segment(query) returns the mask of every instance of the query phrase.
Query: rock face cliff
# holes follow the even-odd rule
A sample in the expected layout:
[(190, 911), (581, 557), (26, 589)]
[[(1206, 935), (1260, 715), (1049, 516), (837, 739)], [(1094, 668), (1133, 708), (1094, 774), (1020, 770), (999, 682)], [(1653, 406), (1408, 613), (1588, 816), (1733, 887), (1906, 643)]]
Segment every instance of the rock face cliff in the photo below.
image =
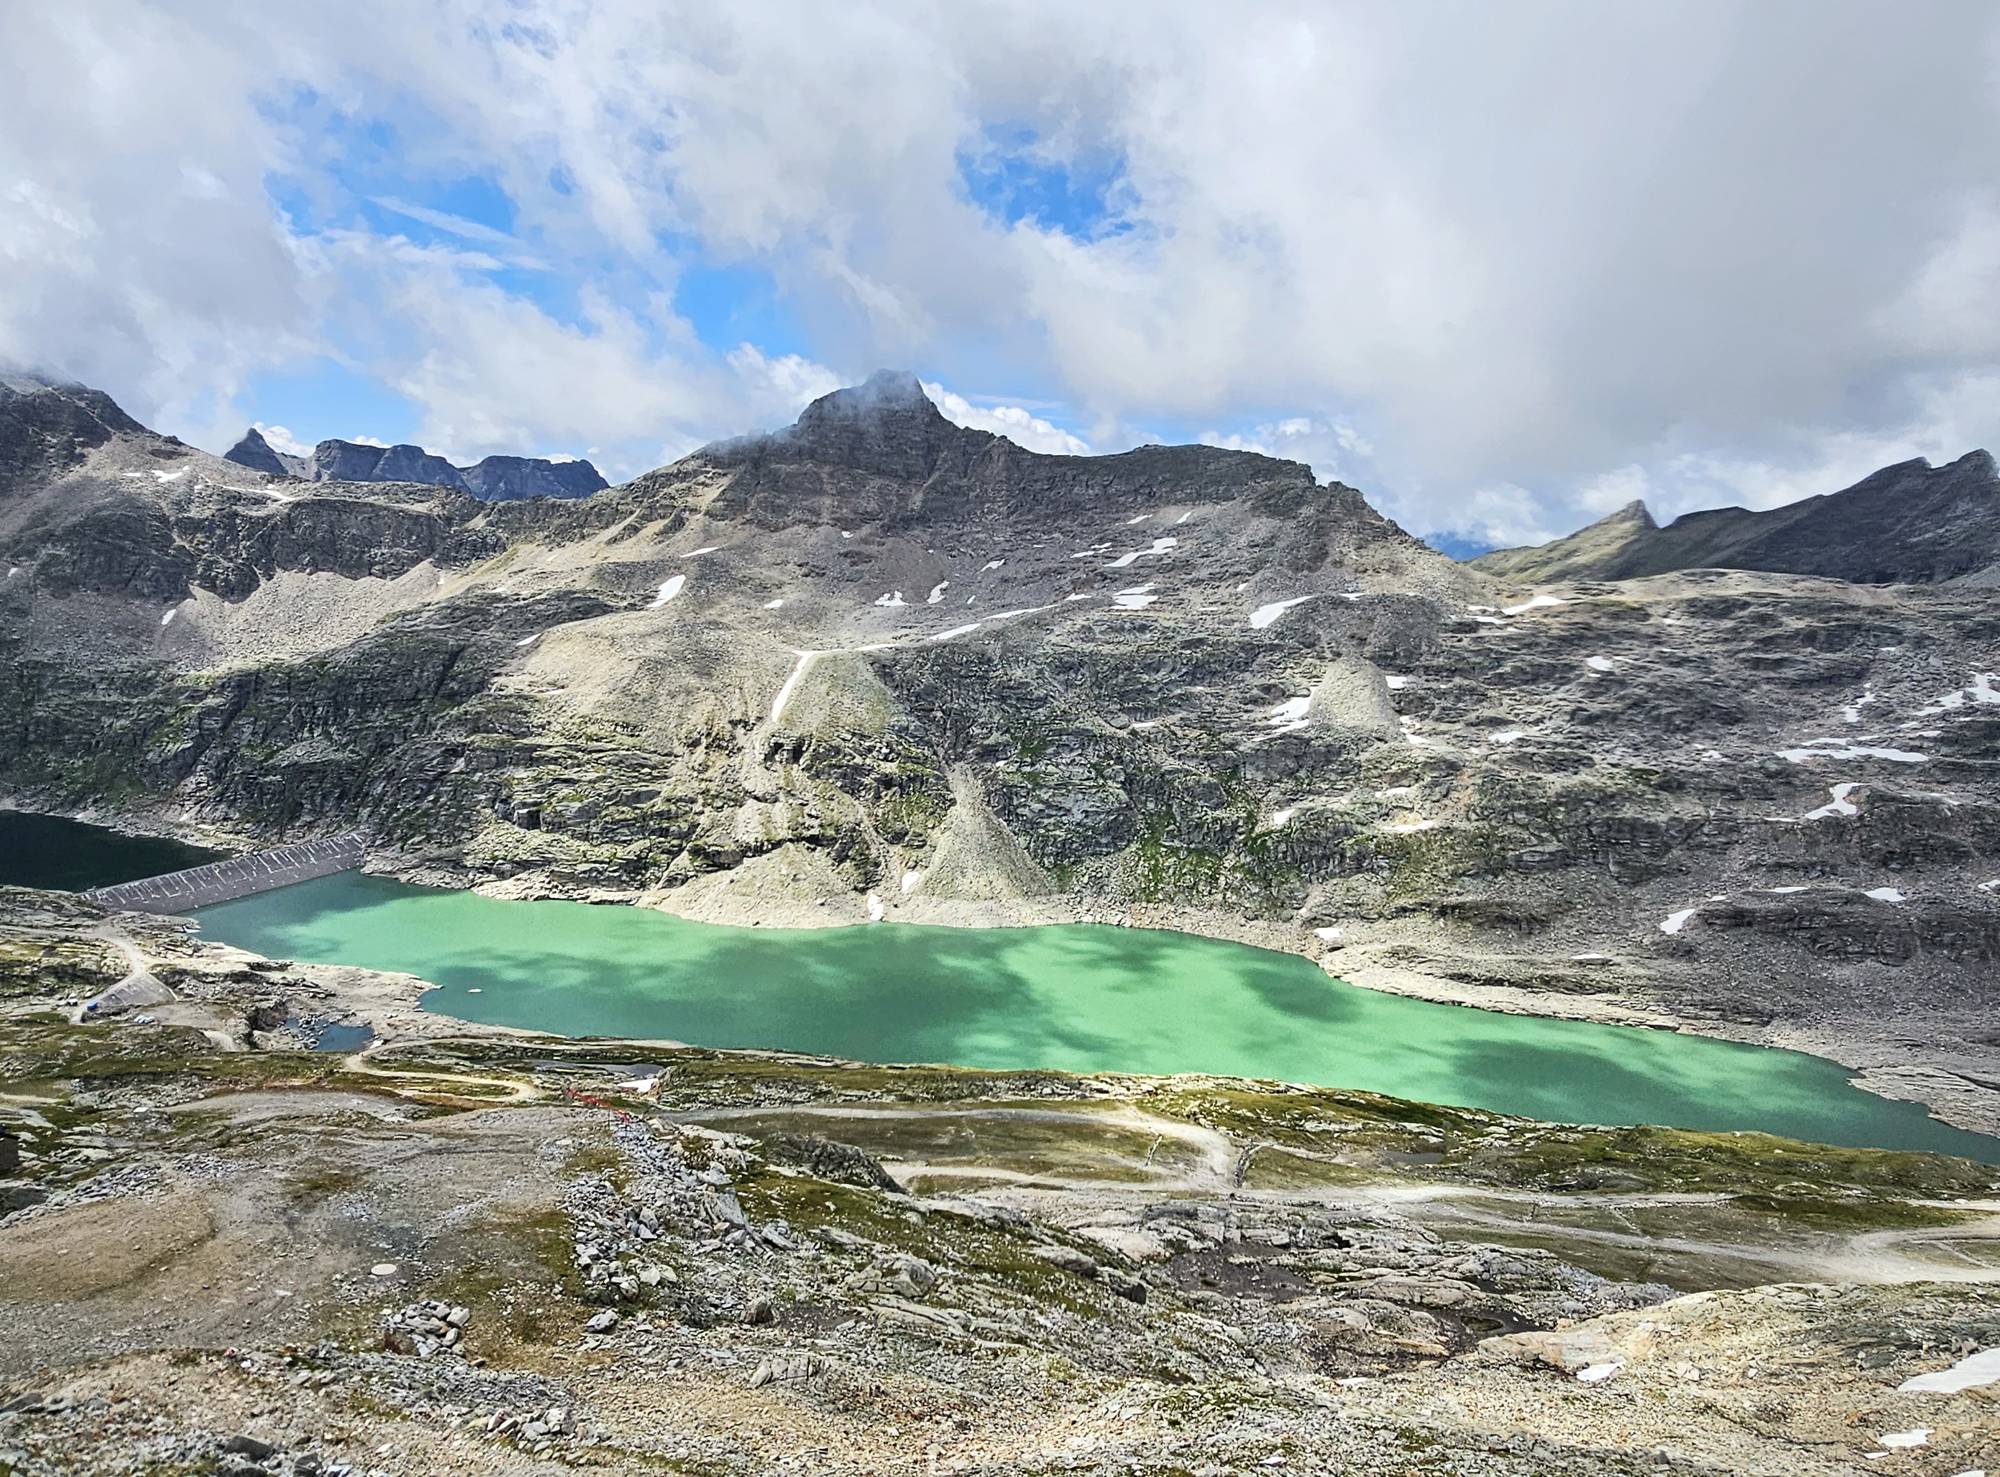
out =
[(1531, 580), (1628, 578), (1704, 567), (1790, 573), (1872, 584), (1933, 584), (1957, 580), (2000, 585), (2000, 482), (1992, 455), (1980, 449), (1938, 468), (1920, 459), (1889, 466), (1842, 491), (1763, 511), (1731, 508), (1689, 513), (1663, 528), (1636, 502), (1568, 537), (1537, 547), (1495, 551), (1470, 562), (1500, 577)]
[(451, 488), (487, 501), (506, 501), (539, 497), (582, 498), (609, 485), (588, 460), (557, 460), (497, 455), (463, 468), (414, 445), (379, 446), (334, 439), (321, 441), (307, 458), (278, 453), (254, 427), (225, 454), (225, 459), (271, 476), (348, 483), (404, 483)]
[[(944, 420), (909, 376), (884, 376), (817, 401), (786, 431), (722, 443), (589, 499), (491, 503), (452, 488), (266, 476), (153, 435), (76, 393), (15, 419), (0, 464), (28, 468), (0, 487), (0, 786), (46, 806), (130, 806), (287, 837), (359, 826), (428, 874), (541, 891), (641, 895), (696, 915), (782, 918), (1136, 916), (1318, 930), (1340, 974), (1546, 1009), (1629, 1009), (1777, 1034), (1847, 1029), (1877, 1039), (1896, 1010), (1920, 1014), (1927, 1071), (1993, 1077), (1990, 1011), (2000, 949), (2000, 690), (1994, 596), (1963, 581), (1902, 589), (1754, 571), (1681, 573), (1531, 589), (1426, 549), (1348, 489), (1293, 463), (1208, 447), (1150, 447), (1106, 458), (1044, 456)], [(1605, 545), (1665, 535), (1632, 508)], [(1846, 493), (1821, 504), (1858, 529), (1869, 500)], [(1979, 463), (1967, 459), (1960, 504), (1976, 515)]]
[(10, 374), (0, 376), (0, 495), (16, 484), (60, 474), (81, 461), (89, 452), (121, 434), (138, 434), (144, 431), (105, 394), (87, 387)]

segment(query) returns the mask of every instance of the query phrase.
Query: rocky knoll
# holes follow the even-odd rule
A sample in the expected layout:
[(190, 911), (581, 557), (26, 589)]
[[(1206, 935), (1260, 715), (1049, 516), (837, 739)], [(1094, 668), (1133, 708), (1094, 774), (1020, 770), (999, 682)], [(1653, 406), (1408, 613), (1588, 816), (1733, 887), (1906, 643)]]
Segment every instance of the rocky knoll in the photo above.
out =
[(1768, 511), (1729, 508), (1688, 513), (1662, 529), (1639, 501), (1578, 532), (1543, 546), (1495, 551), (1471, 562), (1500, 577), (1531, 581), (1626, 578), (1700, 568), (1724, 568), (1791, 573), (1867, 583), (1935, 583), (1961, 579), (1988, 585), (2000, 584), (2000, 482), (1992, 455), (1980, 449), (1938, 468), (1919, 458), (1884, 468), (1844, 491), (1808, 498)]
[(1357, 981), (1512, 1008), (1676, 1022), (1829, 1051), (1975, 1125), (1996, 1122), (1991, 1017), (1999, 875), (2000, 611), (1966, 581), (1906, 588), (1728, 570), (1519, 586), (1426, 549), (1348, 489), (1293, 463), (1211, 448), (1145, 448), (1116, 457), (1046, 457), (944, 420), (909, 376), (884, 376), (816, 402), (786, 431), (720, 444), (591, 498), (490, 504), (444, 488), (277, 479), (135, 430), (76, 452), (62, 471), (15, 480), (0, 509), (0, 787), (53, 808), (114, 805), (276, 837), (361, 828), (409, 875), (530, 892), (640, 899), (697, 916), (773, 921), (1143, 919), (1300, 947)]

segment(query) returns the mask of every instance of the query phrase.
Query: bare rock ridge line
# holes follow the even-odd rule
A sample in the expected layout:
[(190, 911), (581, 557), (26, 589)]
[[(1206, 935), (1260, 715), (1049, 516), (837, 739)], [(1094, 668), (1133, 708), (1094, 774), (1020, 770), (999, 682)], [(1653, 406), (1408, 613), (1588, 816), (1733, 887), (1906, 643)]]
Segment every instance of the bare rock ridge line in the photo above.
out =
[(463, 468), (412, 444), (381, 446), (335, 439), (321, 441), (307, 457), (278, 452), (253, 426), (224, 456), (225, 460), (276, 477), (321, 482), (404, 483), (441, 486), (468, 493), (484, 501), (506, 501), (543, 496), (581, 499), (609, 485), (588, 459), (566, 461), (495, 454)]
[(91, 890), (84, 895), (107, 909), (162, 913), (176, 913), (229, 901), (299, 882), (358, 868), (366, 857), (365, 839), (357, 833), (260, 850), (188, 869)]
[(1892, 465), (1839, 492), (1811, 497), (1770, 510), (1727, 508), (1688, 513), (1662, 528), (1639, 500), (1562, 539), (1544, 545), (1494, 551), (1469, 563), (1496, 576), (1530, 580), (1611, 580), (1702, 568), (1724, 568), (1805, 575), (1870, 584), (2000, 584), (2000, 482), (1991, 453), (1977, 449), (1941, 467), (1919, 459)]

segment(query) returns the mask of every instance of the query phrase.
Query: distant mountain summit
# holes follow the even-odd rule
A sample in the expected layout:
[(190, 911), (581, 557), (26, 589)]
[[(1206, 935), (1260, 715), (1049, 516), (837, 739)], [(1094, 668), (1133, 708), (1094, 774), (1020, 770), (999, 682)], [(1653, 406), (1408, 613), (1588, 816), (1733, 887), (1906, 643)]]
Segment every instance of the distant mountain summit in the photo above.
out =
[(1764, 511), (1730, 508), (1688, 513), (1662, 528), (1638, 500), (1565, 538), (1540, 546), (1497, 551), (1469, 561), (1483, 572), (1525, 582), (1616, 579), (1698, 568), (1722, 568), (1808, 575), (1872, 584), (1946, 582), (2000, 583), (2000, 481), (1992, 454), (1979, 449), (1940, 467), (1919, 458), (1884, 468), (1849, 488)]
[(79, 463), (91, 450), (122, 434), (145, 430), (103, 392), (83, 385), (55, 381), (31, 375), (0, 371), (0, 491), (19, 479), (53, 475)]
[(647, 475), (640, 484), (679, 477), (691, 466), (724, 470), (730, 477), (708, 511), (772, 528), (807, 522), (898, 528), (920, 525), (936, 527), (1119, 513), (1125, 518), (1171, 501), (1226, 501), (1254, 494), (1306, 506), (1318, 492), (1311, 469), (1300, 463), (1207, 446), (1144, 446), (1120, 454), (1079, 456), (1034, 452), (994, 433), (960, 426), (943, 415), (908, 371), (879, 371), (860, 385), (836, 390), (809, 403), (791, 427), (714, 443), (676, 465)]
[(321, 440), (307, 458), (278, 453), (253, 427), (225, 455), (226, 459), (271, 475), (325, 481), (428, 484), (453, 488), (491, 502), (541, 497), (582, 498), (609, 485), (588, 460), (559, 461), (515, 456), (490, 456), (468, 467), (460, 467), (415, 445), (405, 444), (384, 447), (336, 439)]
[(309, 477), (309, 458), (282, 454), (273, 449), (255, 427), (247, 430), (241, 439), (224, 454), (226, 459), (273, 476)]

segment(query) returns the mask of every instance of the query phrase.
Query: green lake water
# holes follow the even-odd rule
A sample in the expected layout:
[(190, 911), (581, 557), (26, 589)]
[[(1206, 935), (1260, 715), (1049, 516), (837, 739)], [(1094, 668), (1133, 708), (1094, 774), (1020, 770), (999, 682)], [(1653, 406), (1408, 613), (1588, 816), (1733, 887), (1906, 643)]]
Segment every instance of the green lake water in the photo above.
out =
[(1702, 1129), (1753, 1129), (1831, 1144), (1937, 1150), (2000, 1163), (2000, 1141), (1947, 1127), (1915, 1107), (1859, 1091), (1838, 1065), (1810, 1056), (1660, 1031), (1515, 1016), (1395, 997), (1339, 983), (1305, 958), (1177, 933), (1103, 926), (967, 929), (886, 924), (822, 930), (753, 929), (700, 924), (633, 907), (499, 900), (348, 873), (208, 908), (197, 914), (204, 935), (272, 956), (404, 971), (436, 982), (423, 1007), (456, 1018), (567, 1034), (667, 1038), (705, 1046), (795, 1049), (869, 1061), (1152, 1073), (1193, 1072), (1272, 1078), (1583, 1123), (1655, 1123)]
[(80, 891), (153, 876), (218, 860), (227, 854), (169, 839), (132, 835), (62, 817), (0, 809), (0, 884)]

